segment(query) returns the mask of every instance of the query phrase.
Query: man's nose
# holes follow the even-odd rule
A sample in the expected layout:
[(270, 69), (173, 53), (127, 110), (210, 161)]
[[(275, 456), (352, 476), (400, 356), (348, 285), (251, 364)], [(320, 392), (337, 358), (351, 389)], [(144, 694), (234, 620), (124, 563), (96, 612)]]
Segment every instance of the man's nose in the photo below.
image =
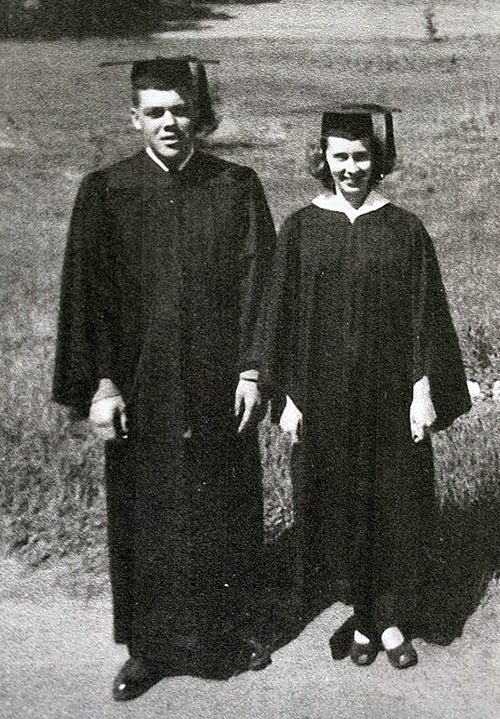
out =
[(170, 127), (174, 125), (175, 121), (173, 113), (167, 110), (164, 114), (163, 117), (163, 126), (166, 127)]

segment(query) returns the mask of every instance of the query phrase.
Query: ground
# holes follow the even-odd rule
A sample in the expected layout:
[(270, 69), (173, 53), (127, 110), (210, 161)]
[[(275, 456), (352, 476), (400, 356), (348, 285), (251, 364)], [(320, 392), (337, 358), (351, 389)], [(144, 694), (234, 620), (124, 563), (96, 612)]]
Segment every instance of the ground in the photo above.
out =
[(72, 598), (52, 584), (58, 573), (56, 569), (28, 572), (16, 562), (3, 560), (0, 564), (0, 698), (3, 719), (112, 719), (117, 716), (138, 719), (204, 719), (208, 717), (222, 719), (410, 719), (497, 719), (500, 699), (499, 671), (500, 663), (500, 588), (492, 584), (479, 608), (466, 624), (463, 635), (448, 647), (439, 647), (415, 640), (420, 660), (416, 667), (399, 672), (391, 667), (382, 653), (370, 668), (355, 667), (348, 659), (335, 663), (330, 658), (327, 638), (347, 616), (348, 610), (339, 604), (324, 612), (296, 639), (274, 653), (272, 665), (260, 672), (251, 672), (220, 682), (184, 677), (164, 680), (142, 697), (125, 705), (112, 702), (110, 691), (113, 676), (126, 657), (123, 649), (112, 644), (110, 601), (106, 594), (86, 601), (81, 598)]

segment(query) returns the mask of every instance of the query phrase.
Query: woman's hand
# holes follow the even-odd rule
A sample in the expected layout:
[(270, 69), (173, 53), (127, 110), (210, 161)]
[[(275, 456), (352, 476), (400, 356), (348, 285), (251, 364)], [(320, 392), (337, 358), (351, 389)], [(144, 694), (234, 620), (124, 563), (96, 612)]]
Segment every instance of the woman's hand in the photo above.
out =
[(285, 407), (280, 418), (279, 425), (283, 432), (290, 434), (291, 440), (294, 445), (300, 442), (302, 438), (302, 433), (303, 415), (288, 395), (287, 397)]
[(430, 387), (428, 377), (424, 376), (414, 384), (413, 391), (413, 398), (410, 409), (410, 426), (412, 437), (415, 442), (421, 442), (429, 432), (436, 419), (436, 414), (430, 392)]
[(258, 417), (262, 402), (261, 395), (257, 384), (258, 372), (251, 370), (245, 374), (241, 374), (239, 382), (236, 389), (234, 413), (237, 418), (242, 413), (241, 420), (238, 429), (238, 433), (243, 432), (250, 422), (254, 420)]

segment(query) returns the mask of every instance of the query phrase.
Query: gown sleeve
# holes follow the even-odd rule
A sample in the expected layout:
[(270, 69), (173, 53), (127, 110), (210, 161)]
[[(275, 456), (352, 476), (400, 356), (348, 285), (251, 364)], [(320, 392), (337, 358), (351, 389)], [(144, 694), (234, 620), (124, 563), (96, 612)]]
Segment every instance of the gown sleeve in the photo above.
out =
[(300, 362), (300, 295), (301, 291), (299, 246), (300, 228), (296, 219), (292, 216), (286, 220), (279, 233), (276, 250), (263, 304), (262, 320), (259, 324), (259, 348), (261, 369), (260, 380), (263, 387), (272, 400), (272, 420), (277, 420), (284, 404), (286, 393), (290, 394), (295, 402), (300, 404), (300, 398), (296, 389), (294, 379), (297, 374), (294, 370), (295, 364)]
[(437, 416), (435, 429), (439, 430), (448, 426), (459, 416), (469, 410), (471, 405), (459, 344), (451, 317), (436, 255), (432, 241), (423, 225), (419, 222), (416, 233), (413, 281), (414, 355), (414, 382), (426, 374), (429, 378), (431, 396)]
[(264, 290), (268, 279), (271, 261), (276, 243), (276, 237), (274, 225), (268, 205), (260, 182), (256, 174), (252, 171), (249, 178), (250, 185), (247, 192), (247, 226), (244, 240), (241, 260), (242, 268), (240, 287), (240, 327), (239, 372), (249, 369), (258, 369), (260, 365), (260, 359), (256, 347), (256, 336), (259, 324), (259, 313), (261, 309)]
[(102, 172), (87, 176), (81, 184), (72, 213), (62, 272), (58, 327), (52, 397), (54, 401), (72, 408), (79, 415), (87, 417), (92, 397), (101, 378), (108, 378), (119, 386), (115, 369), (116, 347), (115, 336), (117, 294), (113, 260), (110, 240), (111, 236), (109, 218), (105, 208), (106, 179)]

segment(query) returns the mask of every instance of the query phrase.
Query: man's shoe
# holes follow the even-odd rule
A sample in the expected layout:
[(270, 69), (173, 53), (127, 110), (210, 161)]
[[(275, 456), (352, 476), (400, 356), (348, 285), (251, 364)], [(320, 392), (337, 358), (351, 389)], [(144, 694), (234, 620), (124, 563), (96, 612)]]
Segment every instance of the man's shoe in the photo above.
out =
[(219, 647), (217, 651), (213, 651), (208, 657), (209, 663), (205, 662), (205, 666), (209, 668), (211, 675), (220, 678), (228, 678), (246, 671), (259, 671), (271, 664), (271, 648), (252, 637), (241, 639), (232, 636), (231, 640)]
[(153, 686), (166, 676), (166, 672), (161, 670), (160, 666), (139, 658), (129, 658), (122, 667), (115, 678), (113, 684), (112, 692), (114, 701), (126, 701), (134, 699), (140, 696), (146, 692)]

